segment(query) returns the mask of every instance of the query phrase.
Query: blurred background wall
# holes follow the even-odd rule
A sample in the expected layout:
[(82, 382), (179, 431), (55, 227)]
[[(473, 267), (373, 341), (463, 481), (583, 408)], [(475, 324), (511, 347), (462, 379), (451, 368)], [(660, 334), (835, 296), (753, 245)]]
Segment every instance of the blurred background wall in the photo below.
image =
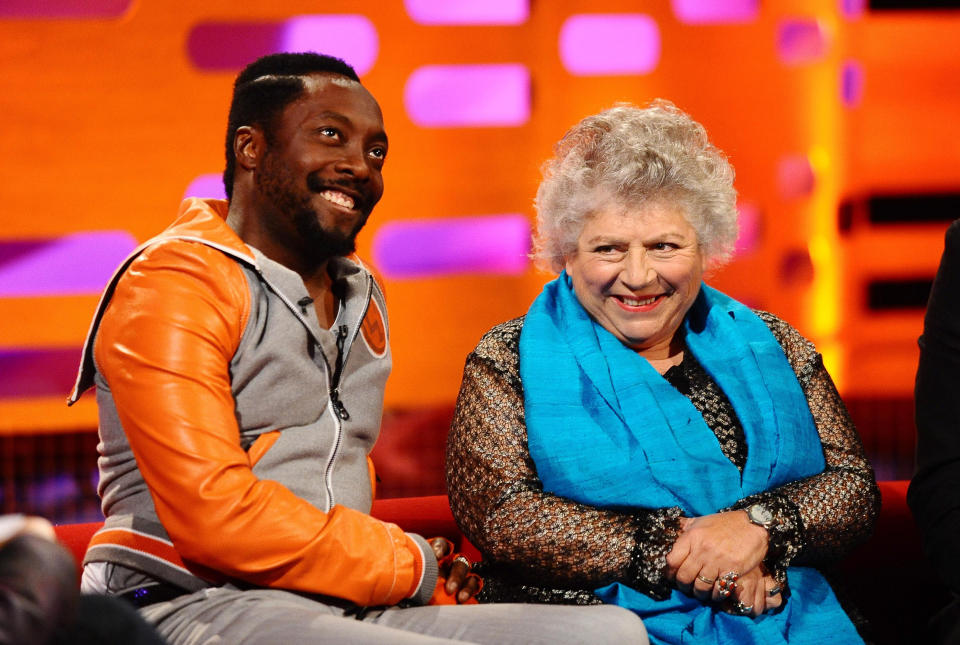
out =
[(0, 511), (33, 511), (64, 520), (95, 519), (96, 409), (91, 395), (69, 410), (64, 404), (99, 291), (125, 254), (170, 223), (183, 196), (222, 196), (223, 141), (232, 78), (246, 62), (271, 51), (313, 50), (339, 55), (354, 65), (383, 108), (390, 140), (385, 196), (359, 239), (359, 252), (377, 268), (386, 284), (395, 366), (389, 385), (384, 433), (376, 450), (384, 496), (441, 492), (442, 447), (466, 355), (490, 326), (523, 313), (549, 276), (534, 270), (526, 258), (540, 165), (563, 132), (579, 118), (623, 100), (643, 104), (655, 97), (667, 97), (702, 122), (736, 167), (742, 225), (737, 258), (708, 280), (751, 305), (780, 314), (816, 343), (857, 421), (880, 478), (909, 478), (913, 451), (912, 390), (923, 311), (948, 222), (960, 216), (960, 15), (956, 2), (899, 3), (886, 0), (387, 0), (370, 1), (0, 0), (0, 482)]

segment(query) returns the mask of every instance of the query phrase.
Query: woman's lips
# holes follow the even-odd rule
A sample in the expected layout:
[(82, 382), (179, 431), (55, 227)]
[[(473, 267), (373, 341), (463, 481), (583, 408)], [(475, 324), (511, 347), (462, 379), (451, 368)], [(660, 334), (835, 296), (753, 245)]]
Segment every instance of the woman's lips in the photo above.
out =
[(633, 313), (647, 312), (657, 307), (667, 296), (667, 294), (658, 294), (658, 295), (643, 297), (642, 298), (617, 295), (613, 296), (614, 300), (623, 310)]

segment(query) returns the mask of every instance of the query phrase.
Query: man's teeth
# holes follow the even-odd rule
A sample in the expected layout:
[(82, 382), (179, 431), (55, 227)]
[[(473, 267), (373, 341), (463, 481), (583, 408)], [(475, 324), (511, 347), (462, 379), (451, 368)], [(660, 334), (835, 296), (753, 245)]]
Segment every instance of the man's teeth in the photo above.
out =
[(639, 299), (622, 296), (622, 300), (626, 305), (631, 306), (643, 306), (651, 304), (657, 300), (658, 296), (653, 296), (643, 299)]
[(349, 209), (354, 209), (354, 200), (350, 197), (338, 191), (326, 190), (319, 194), (326, 200)]

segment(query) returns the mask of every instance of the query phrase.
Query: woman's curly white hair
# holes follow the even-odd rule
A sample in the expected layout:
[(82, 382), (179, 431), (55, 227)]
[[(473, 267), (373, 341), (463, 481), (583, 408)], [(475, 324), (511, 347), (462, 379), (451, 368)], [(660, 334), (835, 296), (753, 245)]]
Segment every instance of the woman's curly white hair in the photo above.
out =
[(723, 152), (710, 143), (704, 128), (669, 101), (658, 99), (645, 108), (623, 103), (585, 118), (569, 130), (555, 147), (555, 156), (544, 164), (542, 181), (536, 196), (537, 226), (532, 257), (541, 268), (560, 272), (565, 258), (576, 249), (577, 240), (587, 218), (605, 207), (617, 207), (629, 212), (652, 200), (679, 206), (696, 231), (699, 244), (710, 266), (719, 266), (731, 257), (738, 233), (734, 171)]

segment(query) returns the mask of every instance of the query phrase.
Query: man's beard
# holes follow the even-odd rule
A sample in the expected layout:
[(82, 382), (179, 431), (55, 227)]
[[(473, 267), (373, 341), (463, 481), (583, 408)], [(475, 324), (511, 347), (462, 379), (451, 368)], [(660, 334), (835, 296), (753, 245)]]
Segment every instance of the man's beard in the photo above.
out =
[(338, 229), (327, 230), (321, 226), (313, 210), (304, 206), (293, 213), (293, 222), (295, 227), (308, 249), (312, 258), (318, 262), (323, 261), (335, 256), (344, 256), (352, 253), (356, 250), (355, 240), (358, 233), (365, 223), (367, 218), (363, 215), (349, 233), (344, 233)]
[[(355, 251), (355, 239), (367, 220), (369, 213), (362, 213), (352, 230), (346, 233), (334, 227), (327, 229), (322, 226), (311, 202), (313, 198), (322, 188), (314, 190), (310, 187), (321, 186), (314, 175), (309, 175), (305, 187), (298, 187), (284, 166), (276, 160), (275, 156), (268, 152), (264, 158), (259, 172), (255, 173), (255, 182), (260, 191), (272, 205), (275, 214), (291, 220), (297, 233), (297, 240), (286, 239), (285, 243), (301, 251), (302, 256), (318, 264), (336, 256), (345, 256)], [(288, 237), (273, 218), (269, 218), (266, 225), (281, 239)]]

